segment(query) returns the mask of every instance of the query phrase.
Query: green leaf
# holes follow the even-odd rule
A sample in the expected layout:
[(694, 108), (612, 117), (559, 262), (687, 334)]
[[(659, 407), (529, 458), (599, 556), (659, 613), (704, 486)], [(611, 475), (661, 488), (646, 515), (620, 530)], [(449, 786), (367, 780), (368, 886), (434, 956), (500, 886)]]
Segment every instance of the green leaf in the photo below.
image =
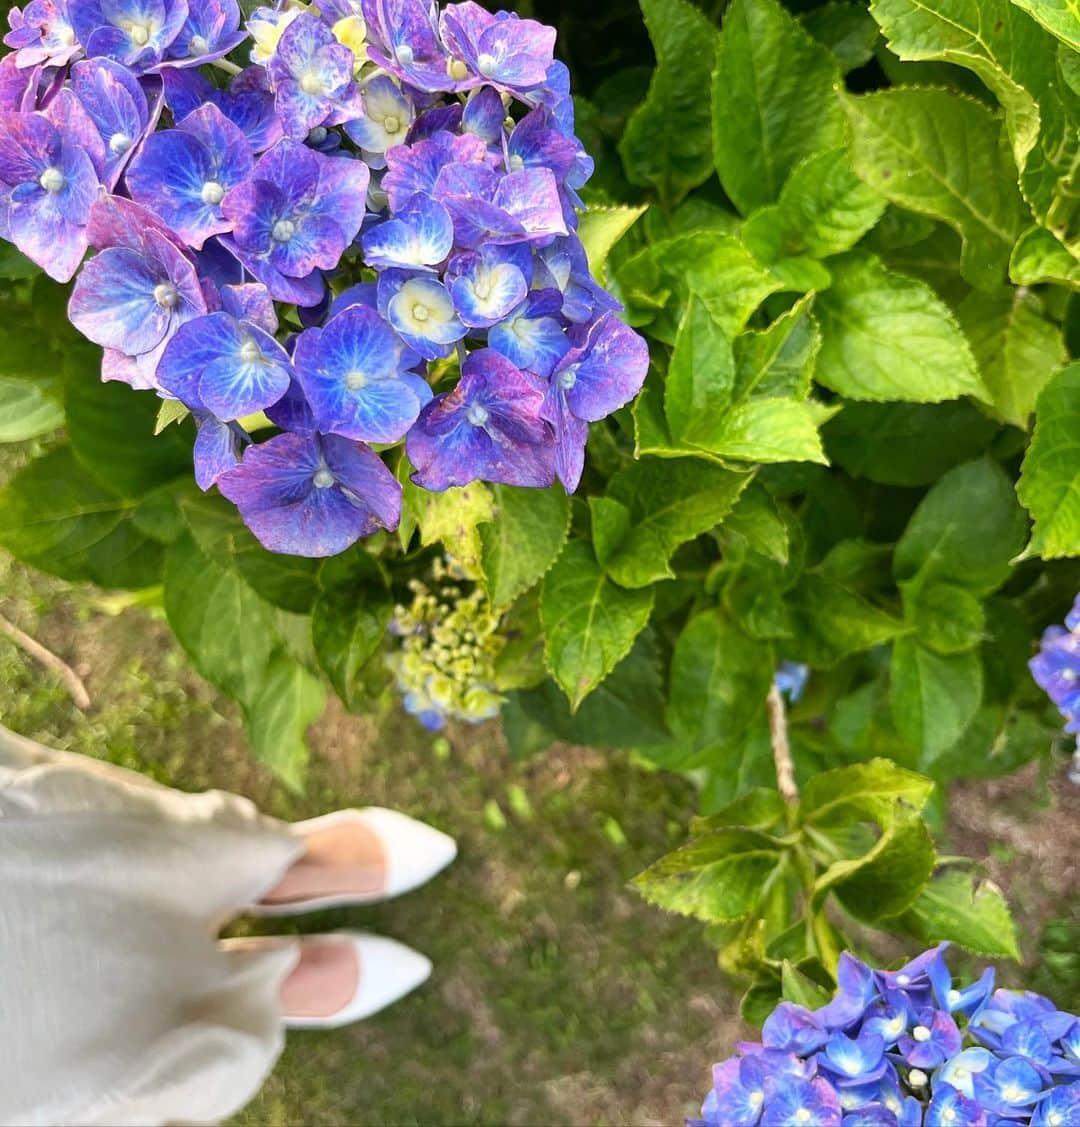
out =
[(764, 832), (781, 826), (784, 822), (787, 807), (777, 791), (766, 788), (754, 788), (716, 813), (705, 817), (697, 817), (692, 820), (691, 831), (695, 837), (727, 828), (748, 828)]
[(1053, 40), (1011, 0), (874, 0), (870, 8), (888, 38), (890, 49), (906, 61), (942, 60), (968, 68), (992, 91), (1006, 112), (1006, 123), (1023, 194), (1043, 223), (1065, 230), (1076, 215), (1077, 160), (1080, 148), (1076, 127), (1076, 103), (1059, 77)]
[(667, 720), (672, 732), (696, 750), (737, 745), (755, 721), (765, 715), (765, 703), (774, 672), (774, 660), (771, 648), (749, 637), (719, 611), (711, 610), (697, 615), (683, 630), (677, 641), (672, 659)]
[(947, 306), (923, 283), (888, 270), (877, 258), (854, 253), (830, 263), (835, 285), (816, 299), (815, 310), (822, 331), (823, 341), (814, 376), (819, 382), (851, 399), (935, 402), (971, 395), (984, 400), (988, 394), (979, 377), (969, 345)]
[(326, 561), (319, 575), (320, 592), (314, 602), (311, 625), (313, 645), (319, 662), (341, 699), (350, 710), (356, 711), (366, 699), (364, 670), (383, 645), (393, 613), (394, 602), (377, 561), (366, 551), (358, 547), (349, 552)]
[(1026, 430), (1039, 393), (1054, 372), (1066, 362), (1067, 354), (1060, 328), (1046, 316), (1042, 300), (1035, 294), (1023, 289), (1002, 287), (994, 291), (972, 291), (959, 307), (957, 313), (977, 361), (983, 381), (989, 390), (995, 413), (1005, 422)]
[(716, 429), (714, 421), (722, 417), (731, 403), (735, 379), (735, 362), (731, 339), (700, 297), (691, 293), (676, 339), (668, 370), (665, 388), (665, 413), (672, 437), (680, 443), (708, 446), (708, 438)]
[(724, 522), (725, 534), (734, 534), (742, 538), (751, 550), (782, 565), (787, 565), (790, 555), (790, 532), (776, 501), (764, 486), (755, 481), (741, 495), (735, 507)]
[(165, 568), (164, 603), (170, 626), (200, 673), (226, 694), (248, 705), (258, 698), (277, 641), (272, 610), (238, 574), (224, 567), (203, 552), (191, 536), (184, 536), (169, 548)]
[(580, 218), (578, 234), (585, 248), (590, 268), (595, 276), (602, 279), (606, 276), (607, 260), (613, 248), (647, 210), (647, 204), (636, 207), (624, 206), (592, 206)]
[(1010, 263), (1010, 278), (1019, 285), (1033, 285), (1049, 282), (1059, 283), (1080, 290), (1080, 259), (1067, 248), (1050, 232), (1040, 227), (1032, 227), (1022, 234), (1014, 247)]
[(474, 482), (464, 487), (454, 487), (440, 493), (434, 493), (414, 485), (408, 478), (411, 468), (406, 457), (402, 457), (398, 467), (398, 476), (403, 484), (403, 510), (398, 535), (403, 548), (407, 550), (414, 531), (419, 529), (421, 545), (428, 546), (441, 543), (447, 552), (469, 575), (482, 576), (483, 545), (479, 525), (493, 521), (494, 503), (490, 489), (483, 482)]
[(766, 261), (786, 256), (806, 255), (823, 258), (849, 250), (879, 221), (886, 207), (886, 201), (854, 173), (847, 148), (841, 146), (814, 153), (800, 161), (793, 169), (781, 192), (778, 204), (756, 211), (744, 224), (743, 237), (754, 250), (769, 248), (772, 252)]
[(894, 642), (890, 671), (890, 706), (897, 730), (909, 746), (931, 759), (945, 751), (961, 737), (977, 713), (982, 700), (983, 674), (981, 662), (977, 651), (946, 656), (935, 653), (911, 638), (903, 637)]
[(830, 49), (843, 73), (863, 66), (873, 57), (874, 49), (879, 37), (878, 27), (863, 5), (842, 0), (830, 1), (799, 16), (804, 27), (818, 42)]
[(302, 791), (309, 753), (305, 740), (306, 730), (322, 715), (326, 701), (324, 684), (295, 661), (280, 655), (271, 662), (257, 694), (247, 709), (247, 730), (253, 754), (258, 761), (268, 766), (287, 785), (296, 791)]
[(903, 633), (908, 629), (902, 621), (874, 606), (854, 591), (833, 580), (815, 572), (807, 572), (788, 597), (795, 638), (792, 646), (802, 660), (816, 668), (829, 668), (851, 655), (877, 646)]
[(1034, 532), (1024, 555), (1050, 559), (1080, 555), (1080, 391), (1080, 362), (1074, 362), (1055, 376), (1046, 386), (1038, 399), (1034, 434), (1025, 458), (1018, 488), (1019, 497), (1034, 519)]
[(1045, 28), (1074, 51), (1080, 53), (1080, 5), (1074, 0), (1012, 0), (1018, 6), (1027, 12)]
[(54, 381), (13, 378), (0, 375), (0, 443), (12, 443), (25, 441), (53, 431), (64, 423), (64, 415), (62, 407), (55, 395)]
[(764, 463), (787, 462), (827, 462), (817, 428), (820, 417), (814, 404), (787, 398), (753, 397), (733, 407), (715, 429), (707, 444), (708, 449), (717, 455), (739, 461)]
[(982, 957), (1001, 957), (1019, 960), (1021, 955), (1015, 927), (1006, 901), (1000, 890), (988, 880), (977, 882), (971, 873), (949, 868), (936, 875), (911, 907), (897, 923), (927, 945), (948, 940)]
[(743, 918), (752, 911), (760, 899), (763, 885), (780, 861), (774, 840), (766, 835), (743, 829), (730, 829), (700, 837), (661, 859), (634, 879), (634, 887), (649, 902), (670, 911), (711, 922), (721, 922)]
[(984, 458), (955, 467), (940, 479), (919, 504), (895, 550), (893, 569), (897, 582), (916, 577), (953, 582), (978, 594), (989, 594), (1010, 576), (1010, 562), (1025, 544), (1027, 522), (1015, 496), (1011, 483), (997, 463)]
[(647, 457), (616, 474), (609, 482), (607, 496), (623, 505), (630, 512), (630, 527), (618, 547), (606, 560), (605, 567), (613, 579), (624, 587), (641, 589), (661, 579), (675, 577), (668, 563), (677, 547), (718, 525), (731, 510), (752, 476), (709, 463), (685, 460), (671, 463)]
[(492, 606), (497, 609), (507, 606), (521, 594), (539, 582), (554, 563), (566, 542), (570, 523), (570, 502), (561, 486), (543, 490), (497, 485), (492, 487), (494, 509), (492, 523), (483, 525), (479, 530), (482, 547), (481, 562)]
[(850, 403), (822, 429), (828, 456), (852, 476), (883, 484), (909, 487), (930, 485), (957, 464), (971, 460), (985, 451), (999, 430), (997, 425), (967, 401), (950, 401), (939, 404), (906, 404)]
[(776, 200), (793, 167), (805, 156), (843, 143), (843, 117), (834, 88), (839, 81), (839, 70), (829, 50), (815, 41), (791, 14), (773, 0), (734, 0), (724, 15), (713, 82), (713, 147), (717, 170), (726, 193), (744, 215)]
[(81, 372), (70, 376), (66, 383), (65, 402), (68, 434), (75, 454), (93, 477), (103, 485), (126, 497), (137, 497), (180, 476), (191, 476), (194, 430), (190, 423), (155, 435), (159, 401), (155, 396), (115, 381), (106, 383)]
[(589, 543), (572, 539), (566, 545), (557, 562), (544, 578), (541, 599), (541, 615), (546, 641), (546, 661), (553, 676), (567, 696), (574, 711), (629, 652), (634, 640), (647, 624), (653, 605), (653, 592), (649, 590), (628, 591), (616, 586), (598, 566)]
[(915, 628), (920, 642), (937, 653), (947, 655), (966, 652), (978, 646), (983, 639), (986, 627), (985, 615), (981, 601), (968, 590), (955, 584), (935, 582), (926, 583), (916, 580), (911, 583), (902, 585), (906, 611)]
[(945, 221), (959, 233), (964, 243), (960, 270), (967, 281), (980, 288), (990, 288), (1004, 281), (1012, 248), (1023, 225), (1023, 206), (1016, 184), (1016, 169), (999, 121), (984, 104), (956, 93), (935, 89), (897, 88), (844, 99), (852, 129), (855, 170), (865, 181), (895, 204)]
[(162, 554), (160, 545), (145, 537), (132, 522), (134, 506), (96, 483), (76, 460), (69, 447), (60, 447), (34, 461), (17, 473), (0, 493), (0, 545), (21, 560), (47, 572), (74, 581), (89, 580), (109, 588), (137, 588), (151, 586), (160, 581)]
[(876, 758), (869, 761), (835, 769), (814, 775), (805, 784), (800, 805), (801, 822), (812, 825), (842, 826), (869, 819), (885, 826), (899, 800), (917, 812), (924, 808), (934, 789), (934, 783), (923, 776), (900, 767), (890, 760)]
[(830, 892), (836, 896), (851, 915), (863, 922), (872, 923), (902, 913), (910, 907), (926, 886), (933, 872), (936, 860), (936, 851), (927, 827), (917, 812), (897, 806), (882, 836), (863, 857), (833, 862), (815, 882), (813, 898), (819, 905)]
[(813, 369), (821, 344), (821, 333), (811, 311), (814, 295), (806, 295), (764, 329), (743, 332), (734, 339), (736, 366), (736, 394), (741, 396), (755, 392), (762, 395), (785, 396), (804, 400), (810, 394)]
[(687, 0), (639, 0), (658, 62), (645, 102), (630, 116), (618, 148), (629, 180), (636, 185), (655, 188), (662, 200), (671, 205), (708, 178), (712, 170), (709, 105), (700, 93), (708, 87), (712, 67), (716, 30), (711, 22)]
[(167, 399), (161, 402), (155, 422), (154, 435), (159, 434), (175, 423), (181, 423), (191, 415), (190, 410), (178, 400)]
[(812, 1010), (817, 1009), (828, 1003), (832, 995), (823, 987), (794, 967), (790, 961), (785, 959), (782, 964), (781, 975), (783, 996), (785, 1000)]

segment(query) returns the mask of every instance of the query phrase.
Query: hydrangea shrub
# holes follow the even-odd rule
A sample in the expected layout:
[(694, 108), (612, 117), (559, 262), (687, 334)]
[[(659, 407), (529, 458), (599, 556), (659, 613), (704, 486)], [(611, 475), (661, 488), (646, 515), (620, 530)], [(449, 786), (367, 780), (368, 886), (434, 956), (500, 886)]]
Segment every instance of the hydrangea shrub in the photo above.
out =
[(988, 967), (976, 982), (964, 986), (952, 979), (942, 943), (893, 971), (875, 970), (845, 951), (838, 964), (839, 990), (822, 1004), (817, 987), (802, 988), (803, 1002), (784, 1000), (763, 1021), (760, 1041), (739, 1043), (738, 1055), (714, 1066), (713, 1085), (706, 1096), (700, 1118), (688, 1120), (688, 1127), (770, 1127), (781, 1124), (811, 1127), (981, 1127), (1006, 1124), (1040, 1127), (1066, 1127), (1080, 1120), (1080, 1018), (1036, 993), (994, 988), (995, 971)]
[[(357, 712), (393, 690), (428, 724), (500, 713), (512, 755), (530, 756), (560, 739), (631, 751), (698, 784), (702, 817), (689, 844), (641, 877), (648, 898), (703, 920), (726, 968), (749, 978), (748, 1012), (776, 1004), (786, 966), (816, 982), (836, 974), (848, 920), (1009, 957), (1019, 949), (1000, 891), (933, 849), (946, 785), (1066, 750), (1060, 715), (1027, 672), (1040, 634), (1062, 618), (1080, 586), (1080, 496), (1076, 30), (1068, 13), (1039, 1), (981, 0), (976, 14), (940, 0), (692, 3), (688, 0), (518, 3), (514, 13), (424, 0), (322, 0), (239, 10), (232, 2), (37, 0), (14, 12), (0, 73), (0, 233), (18, 248), (1, 259), (0, 440), (40, 444), (0, 494), (0, 545), (56, 575), (156, 597), (200, 672), (243, 707), (254, 752), (295, 786), (303, 782), (304, 732), (332, 690)], [(1065, 635), (1049, 635), (1038, 674), (1059, 704), (1069, 698)], [(778, 783), (775, 756), (781, 714), (787, 758)], [(457, 593), (441, 594), (445, 558)]]

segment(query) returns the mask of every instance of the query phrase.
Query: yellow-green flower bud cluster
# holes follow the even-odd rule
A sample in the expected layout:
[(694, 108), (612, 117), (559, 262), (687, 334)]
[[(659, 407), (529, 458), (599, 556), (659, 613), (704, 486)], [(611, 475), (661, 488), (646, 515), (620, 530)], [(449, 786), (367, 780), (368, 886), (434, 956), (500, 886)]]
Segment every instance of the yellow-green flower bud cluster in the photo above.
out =
[(400, 649), (388, 658), (407, 711), (433, 731), (443, 727), (448, 718), (477, 723), (497, 715), (504, 700), (495, 688), (495, 662), (506, 641), (498, 634), (499, 618), (491, 610), (484, 592), (478, 587), (470, 591), (455, 565), (437, 561), (430, 584), (414, 579), (409, 585), (413, 597), (409, 606), (397, 605), (390, 630), (401, 639)]

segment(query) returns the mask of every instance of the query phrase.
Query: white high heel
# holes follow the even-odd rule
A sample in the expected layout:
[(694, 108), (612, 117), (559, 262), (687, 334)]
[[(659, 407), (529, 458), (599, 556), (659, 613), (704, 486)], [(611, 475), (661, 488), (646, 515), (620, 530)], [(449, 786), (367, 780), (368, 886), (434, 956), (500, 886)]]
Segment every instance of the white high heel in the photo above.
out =
[(360, 823), (376, 834), (382, 845), (386, 861), (385, 886), (377, 893), (340, 893), (276, 903), (256, 904), (250, 914), (262, 917), (279, 917), (344, 906), (372, 903), (392, 898), (422, 885), (451, 863), (457, 855), (457, 845), (452, 837), (426, 824), (394, 810), (380, 807), (369, 807), (362, 809), (343, 810), (291, 825), (291, 831), (301, 838), (317, 831), (352, 822)]
[(401, 943), (384, 937), (354, 932), (337, 932), (325, 936), (309, 937), (321, 941), (337, 941), (351, 943), (355, 946), (359, 967), (359, 982), (354, 998), (336, 1013), (325, 1017), (299, 1017), (283, 1016), (284, 1027), (291, 1030), (330, 1030), (369, 1017), (411, 992), (428, 979), (433, 968), (429, 959)]

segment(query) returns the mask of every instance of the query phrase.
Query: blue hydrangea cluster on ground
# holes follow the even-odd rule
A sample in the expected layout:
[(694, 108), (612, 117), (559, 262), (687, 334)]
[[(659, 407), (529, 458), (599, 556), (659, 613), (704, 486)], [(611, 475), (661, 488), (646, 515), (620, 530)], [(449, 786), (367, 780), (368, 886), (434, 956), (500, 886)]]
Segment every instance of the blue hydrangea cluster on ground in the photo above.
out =
[(946, 944), (940, 944), (895, 971), (874, 970), (846, 952), (838, 967), (839, 990), (833, 1000), (816, 1011), (783, 1001), (764, 1023), (760, 1042), (739, 1044), (739, 1055), (713, 1067), (714, 1083), (704, 1102), (700, 1119), (688, 1121), (692, 1127), (1020, 1127), (1076, 1127), (1080, 1122), (1080, 1019), (1034, 993), (994, 989), (994, 971), (988, 968), (974, 984), (963, 986), (953, 981), (945, 959)]
[[(568, 71), (553, 56), (555, 30), (506, 12), (492, 14), (470, 0), (439, 7), (428, 0), (321, 0), (256, 9), (243, 28), (237, 0), (34, 0), (10, 13), (9, 53), (0, 65), (0, 234), (61, 283), (77, 276), (68, 314), (77, 329), (105, 349), (102, 375), (183, 403), (196, 419), (195, 474), (202, 489), (217, 485), (269, 550), (315, 556), (336, 554), (372, 531), (397, 525), (401, 486), (373, 448), (404, 442), (416, 485), (436, 491), (478, 480), (530, 487), (578, 487), (589, 425), (628, 403), (641, 387), (649, 363), (645, 342), (618, 319), (619, 304), (592, 277), (576, 225), (592, 163), (576, 137)], [(263, 412), (282, 432), (255, 444), (240, 421)]]

